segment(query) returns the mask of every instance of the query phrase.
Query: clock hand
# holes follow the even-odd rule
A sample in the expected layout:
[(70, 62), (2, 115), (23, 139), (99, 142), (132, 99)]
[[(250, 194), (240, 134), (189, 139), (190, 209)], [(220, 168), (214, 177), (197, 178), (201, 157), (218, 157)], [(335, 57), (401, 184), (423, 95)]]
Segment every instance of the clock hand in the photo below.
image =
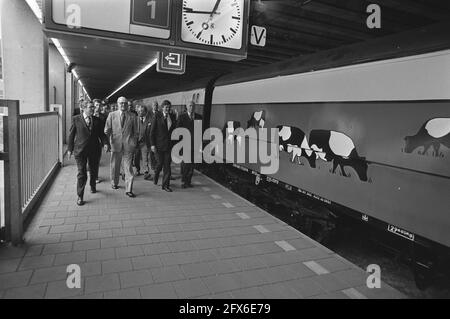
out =
[(222, 0), (217, 0), (214, 7), (212, 12), (211, 13), (210, 17), (212, 18), (214, 14), (219, 14), (221, 13), (216, 13), (216, 9), (217, 10), (219, 5), (221, 1)]
[[(206, 14), (211, 14), (211, 12), (207, 11), (202, 11), (194, 10), (190, 8), (184, 8), (184, 12), (189, 13)], [(220, 12), (216, 12), (213, 14), (220, 14)]]

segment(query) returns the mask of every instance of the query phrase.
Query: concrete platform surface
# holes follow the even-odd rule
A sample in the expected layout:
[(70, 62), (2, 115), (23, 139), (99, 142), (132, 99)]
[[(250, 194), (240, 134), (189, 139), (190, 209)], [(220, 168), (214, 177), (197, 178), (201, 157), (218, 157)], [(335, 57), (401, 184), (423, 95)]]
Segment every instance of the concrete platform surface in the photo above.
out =
[[(122, 180), (119, 191), (111, 189), (108, 174), (108, 158), (104, 154), (100, 171), (102, 182), (97, 186), (98, 194), (90, 194), (88, 187), (85, 197), (86, 205), (79, 208), (75, 202), (76, 167), (72, 159), (60, 172), (38, 211), (25, 236), (26, 243), (20, 247), (0, 246), (0, 298), (208, 298), (239, 299), (280, 298), (287, 299), (310, 298), (404, 298), (400, 293), (383, 282), (380, 289), (369, 289), (366, 285), (367, 273), (306, 236), (206, 177), (196, 172), (193, 179), (194, 188), (182, 189), (178, 168), (174, 167), (173, 193), (168, 193), (141, 176), (136, 177), (134, 189), (137, 198), (131, 199), (125, 196)], [(69, 289), (67, 285), (67, 265), (79, 264), (81, 272), (81, 288)]]

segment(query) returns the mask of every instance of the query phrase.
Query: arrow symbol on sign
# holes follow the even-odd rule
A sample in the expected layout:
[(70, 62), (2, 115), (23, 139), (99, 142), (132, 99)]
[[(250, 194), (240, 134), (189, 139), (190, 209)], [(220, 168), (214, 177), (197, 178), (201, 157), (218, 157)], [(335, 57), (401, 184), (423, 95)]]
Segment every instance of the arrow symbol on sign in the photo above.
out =
[(165, 57), (165, 58), (169, 65), (179, 66), (180, 64), (180, 54), (172, 53), (171, 53)]

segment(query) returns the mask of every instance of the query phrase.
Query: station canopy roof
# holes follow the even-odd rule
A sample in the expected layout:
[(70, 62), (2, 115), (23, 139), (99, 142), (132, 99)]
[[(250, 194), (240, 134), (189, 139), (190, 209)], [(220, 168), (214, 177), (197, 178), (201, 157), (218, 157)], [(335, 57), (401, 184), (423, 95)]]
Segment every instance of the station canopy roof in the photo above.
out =
[[(247, 59), (236, 62), (232, 62), (188, 56), (185, 75), (176, 75), (157, 73), (156, 66), (150, 68), (110, 98), (113, 102), (119, 95), (135, 98), (160, 94), (202, 79), (245, 70), (315, 53), (415, 29), (445, 21), (450, 21), (450, 1), (446, 0), (322, 0), (291, 0), (269, 1), (251, 0), (250, 26), (255, 25), (265, 27), (267, 31), (266, 47), (249, 46)], [(79, 38), (72, 40), (59, 40), (71, 62), (76, 63), (76, 70), (91, 97), (104, 99), (156, 58), (157, 53), (147, 46), (117, 41), (89, 38)], [(368, 16), (367, 7), (371, 2), (381, 6), (382, 24), (380, 29), (369, 29), (365, 23)]]

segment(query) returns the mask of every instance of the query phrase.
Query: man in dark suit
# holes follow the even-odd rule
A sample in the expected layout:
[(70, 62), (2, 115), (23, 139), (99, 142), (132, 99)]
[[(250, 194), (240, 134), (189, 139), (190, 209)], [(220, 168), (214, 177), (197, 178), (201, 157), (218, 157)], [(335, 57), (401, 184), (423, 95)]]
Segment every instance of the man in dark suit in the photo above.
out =
[(128, 101), (128, 111), (133, 114), (137, 116), (138, 116), (138, 114), (135, 108), (133, 101)]
[(151, 150), (157, 155), (157, 165), (154, 178), (154, 184), (157, 185), (161, 169), (163, 172), (162, 189), (168, 192), (173, 192), (170, 187), (171, 165), (171, 150), (173, 145), (171, 139), (172, 133), (176, 126), (176, 119), (170, 112), (171, 105), (170, 101), (166, 100), (161, 103), (162, 112), (156, 113), (156, 115), (153, 119), (151, 126), (150, 139)]
[(148, 180), (151, 178), (151, 174), (149, 172), (149, 165), (150, 145), (149, 137), (150, 139), (151, 118), (146, 106), (140, 105), (137, 106), (138, 118), (138, 142), (135, 155), (134, 161), (138, 176), (141, 175), (141, 167), (144, 172), (144, 179)]
[[(100, 100), (98, 99), (94, 99), (93, 101), (95, 109), (94, 112), (94, 116), (100, 119), (102, 133), (104, 130), (104, 129), (106, 122), (107, 116), (106, 114), (101, 112), (102, 106), (102, 104)], [(99, 163), (101, 162), (102, 152), (102, 147), (100, 147), (99, 154)], [(98, 177), (98, 169), (97, 172), (97, 176), (95, 177), (97, 185), (100, 181)]]
[(85, 204), (83, 199), (85, 186), (87, 182), (87, 163), (89, 163), (90, 173), (91, 171), (90, 179), (91, 193), (96, 193), (96, 176), (98, 176), (99, 156), (98, 152), (101, 152), (101, 145), (109, 145), (106, 137), (101, 128), (102, 126), (99, 119), (93, 115), (94, 111), (94, 105), (92, 102), (88, 102), (83, 106), (81, 114), (73, 117), (69, 135), (68, 148), (69, 159), (74, 154), (78, 169), (77, 182), (77, 194), (78, 196), (77, 203), (80, 207)]
[(195, 104), (193, 101), (189, 101), (186, 105), (186, 112), (181, 114), (179, 117), (177, 127), (181, 128), (185, 128), (189, 130), (191, 138), (191, 147), (190, 162), (181, 161), (182, 188), (193, 187), (191, 181), (193, 174), (195, 158), (196, 153), (200, 150), (195, 150), (194, 143), (194, 121), (198, 120), (202, 120), (202, 118), (199, 114), (195, 113)]
[[(149, 149), (151, 149), (150, 136), (149, 134), (147, 141), (148, 141), (148, 147), (150, 155), (150, 166), (151, 168), (155, 173), (157, 165), (157, 161), (156, 154)], [(159, 112), (159, 105), (157, 101), (156, 100), (152, 102), (151, 110), (149, 110), (149, 115), (150, 123), (152, 123), (154, 118)]]

